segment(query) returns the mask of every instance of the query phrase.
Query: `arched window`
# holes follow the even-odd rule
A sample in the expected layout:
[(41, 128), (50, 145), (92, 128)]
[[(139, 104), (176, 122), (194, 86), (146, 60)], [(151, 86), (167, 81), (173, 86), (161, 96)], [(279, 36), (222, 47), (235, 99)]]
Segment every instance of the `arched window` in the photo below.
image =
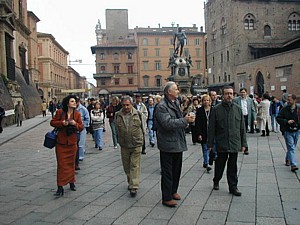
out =
[(265, 25), (264, 30), (264, 36), (271, 36), (271, 27), (269, 25)]
[(147, 46), (148, 44), (148, 39), (146, 38), (145, 37), (142, 41), (142, 45), (143, 45)]
[(115, 59), (119, 59), (119, 55), (116, 51), (113, 55), (114, 60)]
[(161, 87), (162, 85), (162, 76), (158, 75), (155, 76), (156, 87)]
[(255, 22), (255, 17), (251, 14), (247, 14), (244, 18), (244, 29), (247, 30), (254, 30)]
[(291, 14), (288, 19), (288, 30), (295, 31), (299, 31), (300, 29), (300, 15), (297, 13), (295, 12)]

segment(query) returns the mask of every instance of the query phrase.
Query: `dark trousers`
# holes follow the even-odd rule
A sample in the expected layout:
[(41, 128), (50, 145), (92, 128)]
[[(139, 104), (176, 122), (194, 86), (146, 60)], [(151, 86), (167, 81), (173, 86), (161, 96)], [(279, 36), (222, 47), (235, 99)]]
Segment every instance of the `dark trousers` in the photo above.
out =
[(227, 161), (227, 180), (229, 188), (229, 190), (233, 190), (237, 188), (238, 181), (237, 174), (237, 161), (238, 153), (233, 153), (221, 152), (217, 152), (218, 156), (215, 162), (215, 166), (214, 177), (213, 179), (214, 183), (218, 183), (221, 179), (223, 175), (224, 169)]
[(176, 153), (169, 153), (160, 151), (161, 176), (161, 180), (162, 200), (165, 201), (169, 201), (173, 199), (171, 194), (177, 193), (181, 173), (182, 165), (182, 157), (183, 153), (182, 152)]
[(244, 119), (246, 134), (248, 130), (248, 115), (244, 115)]
[(197, 127), (195, 126), (191, 126), (192, 138), (192, 140), (193, 144), (198, 142)]

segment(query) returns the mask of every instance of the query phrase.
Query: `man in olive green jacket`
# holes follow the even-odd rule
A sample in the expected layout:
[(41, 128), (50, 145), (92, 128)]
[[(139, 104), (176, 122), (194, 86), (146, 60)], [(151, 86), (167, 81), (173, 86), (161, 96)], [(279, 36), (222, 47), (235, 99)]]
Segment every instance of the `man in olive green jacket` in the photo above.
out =
[(115, 120), (116, 127), (118, 136), (118, 140), (121, 147), (121, 156), (122, 160), (123, 168), (127, 176), (127, 180), (129, 185), (128, 188), (132, 197), (136, 196), (137, 190), (139, 187), (141, 167), (140, 163), (142, 148), (144, 140), (144, 127), (146, 127), (145, 122), (143, 118), (140, 113), (133, 106), (133, 99), (129, 96), (124, 96), (121, 101), (122, 109), (116, 113)]
[(237, 187), (238, 182), (237, 173), (237, 162), (238, 152), (240, 151), (244, 152), (247, 146), (245, 126), (244, 122), (244, 118), (242, 110), (237, 104), (233, 103), (233, 88), (229, 86), (223, 88), (223, 98), (222, 103), (214, 107), (211, 113), (209, 124), (208, 135), (208, 141), (207, 143), (210, 150), (212, 150), (214, 142), (216, 143), (217, 151), (217, 158), (215, 164), (214, 183), (213, 190), (219, 190), (219, 181), (221, 180), (224, 170), (227, 161), (227, 179), (229, 187), (229, 192), (236, 196), (242, 196)]

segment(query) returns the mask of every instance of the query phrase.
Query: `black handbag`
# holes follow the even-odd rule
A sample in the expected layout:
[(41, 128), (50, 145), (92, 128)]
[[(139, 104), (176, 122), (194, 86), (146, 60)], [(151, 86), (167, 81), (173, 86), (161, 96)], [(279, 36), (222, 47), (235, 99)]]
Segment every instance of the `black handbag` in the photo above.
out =
[(56, 128), (51, 131), (47, 132), (44, 139), (44, 143), (43, 145), (47, 148), (51, 149), (56, 146), (57, 141), (57, 137), (58, 129)]

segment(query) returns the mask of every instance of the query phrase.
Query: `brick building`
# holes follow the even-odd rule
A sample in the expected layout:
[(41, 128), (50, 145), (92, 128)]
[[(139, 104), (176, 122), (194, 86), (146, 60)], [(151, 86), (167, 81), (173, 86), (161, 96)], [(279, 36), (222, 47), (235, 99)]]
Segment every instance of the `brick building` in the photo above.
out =
[(300, 41), (300, 1), (260, 0), (247, 1), (239, 0), (208, 0), (205, 5), (205, 14), (207, 38), (207, 61), (209, 89), (219, 90), (223, 86), (227, 84), (234, 85), (236, 90), (242, 87), (246, 87), (252, 93), (256, 92), (260, 95), (267, 91), (276, 96), (281, 96), (281, 90), (286, 89), (291, 93), (295, 93), (299, 96)]
[[(148, 95), (162, 92), (162, 88), (170, 75), (170, 67), (168, 69), (169, 57), (173, 55), (173, 35), (177, 31), (177, 27), (164, 27), (150, 28), (152, 27), (143, 28), (137, 27), (133, 29), (128, 29), (128, 11), (125, 9), (106, 9), (106, 29), (101, 29), (100, 20), (96, 26), (96, 33), (97, 45), (91, 47), (92, 52), (96, 58), (96, 72), (93, 77), (97, 80), (97, 85), (100, 95), (121, 94), (130, 92)], [(200, 32), (195, 24), (191, 27), (184, 27), (183, 29), (187, 37), (188, 42), (184, 49), (184, 57), (192, 56), (193, 64), (191, 68), (191, 74), (194, 78), (194, 84), (204, 85), (206, 72), (205, 67), (205, 34), (202, 28)]]

